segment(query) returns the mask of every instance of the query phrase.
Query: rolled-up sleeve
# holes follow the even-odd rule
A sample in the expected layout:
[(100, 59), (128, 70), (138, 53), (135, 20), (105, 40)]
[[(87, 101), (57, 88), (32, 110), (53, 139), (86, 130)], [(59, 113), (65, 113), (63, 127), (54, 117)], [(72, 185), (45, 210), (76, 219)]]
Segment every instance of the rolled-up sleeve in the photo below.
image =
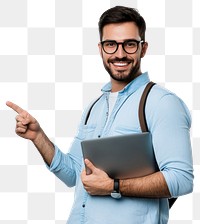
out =
[(71, 187), (75, 186), (76, 180), (76, 174), (75, 170), (73, 166), (73, 162), (68, 153), (66, 154), (64, 154), (56, 145), (55, 147), (55, 152), (54, 157), (50, 166), (47, 165), (47, 168), (53, 173), (62, 181), (69, 187)]
[(159, 101), (156, 106), (152, 121), (152, 131), (153, 144), (158, 165), (165, 178), (170, 192), (172, 197), (176, 197), (192, 192), (193, 188), (193, 169), (192, 154), (190, 138), (191, 117), (189, 112), (186, 106), (183, 101), (173, 94), (165, 94)]

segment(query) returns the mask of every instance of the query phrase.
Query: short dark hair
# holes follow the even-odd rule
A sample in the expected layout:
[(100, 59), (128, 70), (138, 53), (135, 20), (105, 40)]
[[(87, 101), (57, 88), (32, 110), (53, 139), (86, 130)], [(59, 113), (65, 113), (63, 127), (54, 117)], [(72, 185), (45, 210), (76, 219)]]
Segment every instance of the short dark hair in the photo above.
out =
[(99, 20), (99, 24), (98, 22), (99, 28), (100, 40), (102, 41), (103, 34), (103, 30), (104, 26), (110, 24), (114, 23), (133, 22), (137, 25), (141, 39), (145, 41), (145, 37), (146, 25), (145, 21), (141, 15), (139, 13), (137, 9), (123, 6), (116, 6), (114, 7), (109, 9), (102, 14)]

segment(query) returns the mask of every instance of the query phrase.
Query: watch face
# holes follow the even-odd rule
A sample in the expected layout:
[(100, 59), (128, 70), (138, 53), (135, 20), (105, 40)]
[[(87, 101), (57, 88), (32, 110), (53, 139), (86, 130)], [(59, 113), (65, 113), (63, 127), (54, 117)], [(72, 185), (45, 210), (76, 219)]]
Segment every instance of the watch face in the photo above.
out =
[(121, 194), (117, 192), (112, 192), (111, 195), (111, 197), (116, 198), (114, 199), (118, 199), (121, 198)]

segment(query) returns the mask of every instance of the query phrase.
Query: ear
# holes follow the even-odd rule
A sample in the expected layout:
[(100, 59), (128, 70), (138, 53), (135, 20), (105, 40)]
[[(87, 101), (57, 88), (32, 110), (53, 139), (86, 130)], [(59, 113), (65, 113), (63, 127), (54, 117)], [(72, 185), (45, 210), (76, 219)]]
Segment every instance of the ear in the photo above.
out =
[(100, 56), (103, 58), (103, 55), (101, 43), (98, 43), (99, 51)]
[(144, 42), (142, 45), (141, 57), (142, 59), (145, 55), (148, 47), (148, 42)]

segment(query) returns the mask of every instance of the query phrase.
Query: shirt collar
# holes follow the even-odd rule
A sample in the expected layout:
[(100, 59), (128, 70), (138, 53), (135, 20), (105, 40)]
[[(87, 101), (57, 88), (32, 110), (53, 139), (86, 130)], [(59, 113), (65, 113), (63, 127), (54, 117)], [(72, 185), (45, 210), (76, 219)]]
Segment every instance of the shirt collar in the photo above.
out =
[[(125, 93), (130, 94), (134, 92), (142, 86), (146, 84), (150, 81), (148, 74), (148, 72), (144, 72), (146, 73), (143, 73), (137, 77), (128, 84), (121, 90), (120, 89), (119, 94), (123, 94)], [(110, 92), (112, 87), (111, 82), (110, 82), (105, 85), (104, 86), (101, 91), (104, 93), (109, 92)]]

